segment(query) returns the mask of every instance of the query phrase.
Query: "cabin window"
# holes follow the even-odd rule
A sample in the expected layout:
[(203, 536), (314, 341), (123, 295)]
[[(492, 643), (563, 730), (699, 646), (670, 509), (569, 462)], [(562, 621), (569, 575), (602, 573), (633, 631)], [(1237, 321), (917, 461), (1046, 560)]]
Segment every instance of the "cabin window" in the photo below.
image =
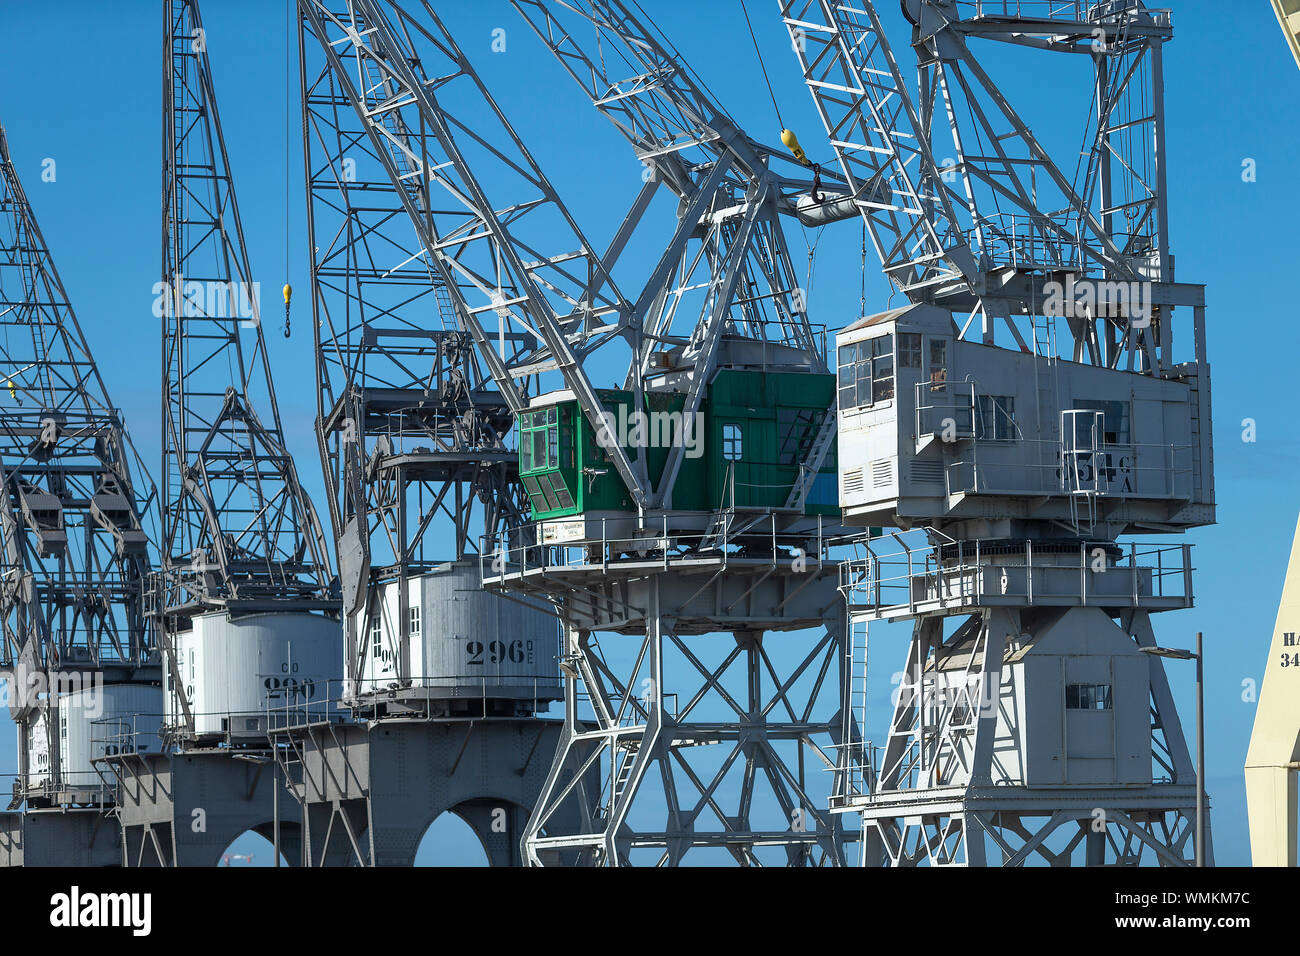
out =
[(558, 408), (550, 408), (520, 415), (520, 438), (521, 472), (526, 473), (558, 468), (560, 459), (561, 443)]
[(377, 614), (373, 621), (372, 628), (372, 653), (374, 657), (379, 657), (381, 652), (382, 633), (381, 620)]
[(892, 334), (872, 339), (871, 374), (871, 403), (892, 399), (894, 395), (894, 370), (893, 339)]
[(840, 346), (838, 350), (838, 403), (840, 408), (849, 408), (857, 405), (856, 395), (857, 362), (858, 344)]
[(867, 406), (894, 397), (894, 372), (893, 335), (885, 335), (851, 345), (844, 346), (839, 349), (838, 386), (840, 408)]
[(1112, 688), (1110, 684), (1066, 684), (1066, 710), (1110, 710), (1112, 706)]
[(929, 377), (932, 391), (944, 390), (947, 377), (946, 346), (946, 340), (931, 338), (929, 345)]
[(918, 333), (898, 333), (898, 368), (920, 369), (922, 354), (922, 335)]
[(419, 637), (421, 632), (421, 610), (419, 605), (408, 607), (408, 633), (410, 637)]
[(572, 438), (573, 430), (570, 425), (564, 424), (559, 427), (559, 448), (560, 466), (570, 470), (573, 466), (573, 442)]
[(1011, 441), (1018, 438), (1014, 415), (1014, 398), (1009, 396), (977, 395), (976, 439), (982, 441)]
[(574, 507), (574, 502), (561, 474), (556, 471), (542, 477), (542, 489), (546, 494), (549, 510), (568, 509)]
[(1103, 411), (1103, 433), (1100, 437), (1104, 445), (1127, 445), (1130, 441), (1129, 414), (1129, 403), (1124, 401), (1074, 400), (1073, 407), (1077, 409)]
[(723, 460), (732, 462), (741, 460), (743, 453), (743, 434), (740, 424), (729, 423), (722, 425), (722, 454)]

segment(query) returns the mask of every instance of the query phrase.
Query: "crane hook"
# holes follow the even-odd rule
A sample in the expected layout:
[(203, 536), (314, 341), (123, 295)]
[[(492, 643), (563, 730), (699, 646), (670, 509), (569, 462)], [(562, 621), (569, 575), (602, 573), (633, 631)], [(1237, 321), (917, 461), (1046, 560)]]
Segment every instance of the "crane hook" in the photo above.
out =
[(292, 286), (286, 283), (282, 289), (285, 306), (285, 316), (283, 334), (286, 339), (290, 338), (291, 334), (290, 317), (290, 305), (292, 293)]
[(820, 166), (810, 160), (798, 141), (796, 134), (786, 127), (781, 132), (780, 137), (782, 142), (800, 164), (813, 171), (813, 182), (811, 190), (811, 197), (815, 203), (819, 204), (824, 200), (820, 190)]

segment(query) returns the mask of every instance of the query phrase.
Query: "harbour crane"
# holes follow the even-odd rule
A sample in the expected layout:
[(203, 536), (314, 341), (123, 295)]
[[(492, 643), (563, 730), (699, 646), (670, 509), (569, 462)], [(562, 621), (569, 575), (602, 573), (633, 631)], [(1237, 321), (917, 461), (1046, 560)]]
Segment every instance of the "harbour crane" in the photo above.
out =
[[(833, 478), (833, 384), (778, 230), (782, 207), (797, 205), (758, 153), (750, 153), (753, 175), (731, 172), (733, 153), (706, 173), (681, 160), (677, 188), (692, 192), (663, 253), (634, 297), (624, 292), (615, 270), (658, 184), (651, 175), (605, 251), (592, 246), (431, 5), (354, 0), (317, 19), (322, 47), (334, 56), (333, 82), (345, 91), (394, 184), (430, 183), (427, 208), (411, 187), (402, 198), (423, 250), (444, 278), (449, 301), (518, 421), (519, 466), (532, 520), (521, 532), (489, 538), (482, 555), (485, 586), (553, 602), (565, 623), (566, 721), (561, 745), (523, 841), (530, 863), (564, 852), (590, 863), (679, 862), (687, 852), (719, 852), (739, 862), (842, 862), (843, 834), (810, 793), (799, 751), (830, 760), (814, 738), (829, 738), (843, 629), (837, 619), (837, 568), (823, 558), (824, 533), (835, 527), (826, 495)], [(641, 635), (632, 673), (614, 674), (594, 637), (598, 630)], [(798, 657), (790, 672), (772, 676), (766, 631), (826, 630), (805, 645), (778, 635)], [(624, 388), (596, 389), (591, 375), (625, 364)], [(596, 807), (584, 806), (579, 784), (594, 772), (600, 780)], [(640, 421), (669, 430), (657, 444), (635, 434)], [(578, 717), (578, 699), (590, 695), (593, 713)], [(710, 744), (723, 747), (708, 771)]]
[[(1300, 662), (1296, 655), (1295, 616), (1300, 595), (1300, 523), (1293, 541), (1265, 672), (1261, 686), (1244, 770), (1252, 861), (1255, 866), (1297, 866), (1297, 795), (1296, 772), (1300, 767), (1300, 712), (1293, 703), (1295, 696), (1287, 686), (1293, 667)], [(1272, 6), (1292, 54), (1300, 66), (1300, 5), (1294, 0), (1273, 0)]]
[(18, 774), (3, 830), (5, 863), (35, 865), (102, 865), (117, 862), (112, 840), (94, 838), (115, 797), (92, 763), (119, 733), (132, 746), (157, 748), (161, 705), (159, 659), (145, 611), (145, 591), (156, 539), (157, 492), (135, 449), (119, 409), (112, 401), (18, 175), (4, 131), (0, 128), (0, 403), (0, 630), (0, 666), (7, 683), (9, 711), (18, 731)]
[[(359, 721), (337, 726), (310, 719), (277, 731), (286, 774), (303, 780), (294, 793), (305, 814), (322, 818), (308, 836), (307, 859), (314, 864), (341, 848), (359, 865), (411, 864), (429, 822), (445, 811), (459, 816), (475, 830), (495, 866), (520, 863), (519, 839), (560, 733), (559, 721), (541, 716), (562, 695), (558, 667), (558, 624), (548, 604), (534, 599), (508, 600), (481, 587), (477, 550), (484, 534), (513, 533), (526, 522), (517, 455), (507, 445), (514, 418), (509, 402), (489, 372), (451, 302), (452, 291), (407, 211), (426, 217), (434, 188), (408, 165), (405, 152), (423, 133), (407, 128), (399, 111), (373, 118), (357, 114), (355, 102), (385, 99), (393, 91), (387, 74), (352, 48), (372, 31), (369, 11), (346, 3), (306, 2), (298, 4), (300, 72), (317, 397), (317, 435), (339, 561), (344, 631), (344, 681), (340, 703)], [(511, 331), (495, 340), (510, 355), (524, 347), (524, 336)]]
[[(151, 610), (167, 664), (164, 709), (165, 753), (142, 758), (128, 755), (108, 761), (122, 793), (123, 860), (128, 864), (215, 865), (234, 837), (257, 826), (280, 838), (279, 822), (269, 823), (287, 782), (265, 768), (273, 759), (267, 733), (289, 712), (313, 705), (319, 711), (339, 677), (339, 600), (322, 528), (286, 444), (264, 332), (260, 287), (253, 274), (216, 98), (207, 34), (196, 0), (163, 0), (161, 277), (153, 310), (162, 331), (161, 406), (161, 565), (150, 588)], [(307, 821), (283, 838), (301, 841)], [(192, 825), (197, 813), (206, 825)]]
[[(335, 670), (338, 598), (334, 593), (323, 530), (286, 447), (263, 328), (259, 289), (253, 277), (218, 110), (205, 33), (196, 0), (165, 0), (162, 260), (163, 402), (163, 568), (157, 613), (173, 654), (195, 665), (183, 683), (169, 685), (169, 723), (181, 738), (247, 734), (264, 743), (264, 684), (278, 657), (295, 659), (286, 694), (307, 680), (326, 684)], [(226, 662), (234, 655), (240, 666), (228, 672)]]
[[(1162, 47), (1172, 36), (1171, 14), (1134, 0), (1094, 3), (905, 0), (917, 65), (915, 93), (907, 86), (876, 3), (780, 0), (779, 7), (816, 110), (891, 283), (909, 304), (854, 323), (837, 335), (841, 503), (846, 524), (899, 529), (884, 537), (863, 537), (845, 578), (853, 620), (855, 723), (866, 725), (866, 634), (869, 622), (911, 621), (913, 633), (884, 745), (861, 742), (838, 777), (834, 806), (864, 815), (866, 864), (985, 865), (993, 855), (1009, 866), (1037, 857), (1056, 864), (1212, 861), (1208, 832), (1194, 832), (1197, 782), (1150, 621), (1151, 613), (1192, 606), (1190, 545), (1120, 542), (1121, 535), (1183, 531), (1215, 521), (1204, 287), (1176, 282), (1168, 232)], [(1023, 57), (1072, 56), (1092, 63), (1080, 154), (1051, 152), (974, 53), (995, 43)], [(1174, 322), (1175, 308), (1191, 311), (1190, 329)]]

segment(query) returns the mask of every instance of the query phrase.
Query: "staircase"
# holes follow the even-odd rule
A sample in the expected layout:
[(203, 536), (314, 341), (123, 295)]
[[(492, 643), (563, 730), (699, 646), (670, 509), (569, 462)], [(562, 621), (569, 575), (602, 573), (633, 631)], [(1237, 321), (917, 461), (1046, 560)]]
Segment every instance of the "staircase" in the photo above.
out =
[(800, 475), (793, 484), (784, 506), (784, 510), (802, 513), (807, 496), (821, 469), (826, 456), (837, 435), (837, 416), (835, 403), (833, 402), (825, 411), (819, 430), (801, 468)]

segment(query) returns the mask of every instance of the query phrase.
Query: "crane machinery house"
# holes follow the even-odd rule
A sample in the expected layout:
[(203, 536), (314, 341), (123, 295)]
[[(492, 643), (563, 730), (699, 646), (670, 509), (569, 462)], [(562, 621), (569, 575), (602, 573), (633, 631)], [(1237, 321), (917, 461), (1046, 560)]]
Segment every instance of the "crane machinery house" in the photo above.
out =
[(519, 419), (520, 472), (535, 520), (542, 522), (543, 544), (627, 535), (635, 523), (635, 506), (612, 462), (606, 448), (616, 441), (635, 463), (642, 454), (651, 480), (659, 484), (674, 445), (685, 445), (671, 500), (673, 522), (686, 530), (703, 530), (716, 512), (788, 508), (796, 516), (838, 516), (835, 494), (836, 457), (833, 447), (827, 451), (801, 502), (796, 508), (803, 463), (829, 420), (833, 430), (834, 375), (809, 372), (723, 368), (714, 375), (696, 416), (684, 414), (685, 393), (665, 391), (644, 391), (641, 415), (636, 415), (634, 392), (616, 389), (597, 389), (606, 424), (599, 432), (585, 417), (571, 392), (557, 391), (537, 397)]
[(1134, 531), (1177, 530), (1214, 521), (1212, 499), (1202, 485), (1200, 434), (1208, 431), (1208, 394), (1199, 387), (1196, 363), (1177, 366), (1167, 378), (1037, 356), (1032, 353), (961, 339), (951, 313), (934, 305), (914, 304), (859, 320), (837, 335), (837, 398), (840, 421), (840, 500), (846, 524), (917, 526), (983, 518), (1051, 520), (1078, 524), (1080, 518), (1119, 522)]

